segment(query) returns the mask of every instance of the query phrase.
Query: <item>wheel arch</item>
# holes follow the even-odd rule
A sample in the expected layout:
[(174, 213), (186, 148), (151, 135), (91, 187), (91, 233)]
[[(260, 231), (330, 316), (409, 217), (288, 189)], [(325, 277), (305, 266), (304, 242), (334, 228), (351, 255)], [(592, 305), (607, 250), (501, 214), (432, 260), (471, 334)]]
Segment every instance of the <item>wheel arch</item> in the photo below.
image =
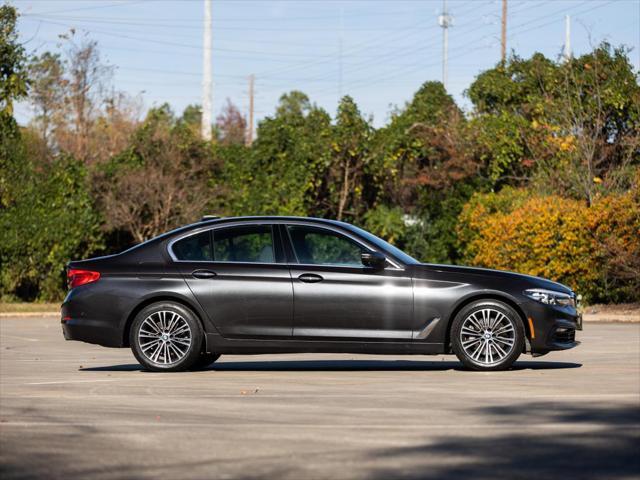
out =
[(482, 292), (465, 298), (456, 305), (449, 316), (445, 333), (445, 349), (449, 354), (451, 351), (451, 330), (454, 319), (462, 309), (471, 303), (481, 300), (494, 300), (502, 302), (510, 306), (518, 315), (522, 324), (525, 334), (525, 352), (530, 350), (531, 331), (527, 325), (527, 319), (524, 312), (517, 302), (508, 296), (499, 293), (491, 292)]
[(201, 313), (197, 307), (190, 301), (182, 297), (165, 294), (160, 294), (146, 298), (139, 302), (131, 311), (127, 317), (124, 324), (122, 336), (122, 343), (123, 347), (129, 347), (129, 333), (134, 319), (141, 310), (154, 303), (168, 301), (180, 304), (190, 310), (196, 317), (206, 337), (206, 330)]

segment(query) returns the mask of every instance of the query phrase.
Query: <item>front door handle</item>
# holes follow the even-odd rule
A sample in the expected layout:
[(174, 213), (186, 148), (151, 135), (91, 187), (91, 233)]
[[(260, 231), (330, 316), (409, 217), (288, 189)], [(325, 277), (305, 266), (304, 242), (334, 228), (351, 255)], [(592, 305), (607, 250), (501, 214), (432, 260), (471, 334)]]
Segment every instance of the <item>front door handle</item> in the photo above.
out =
[(218, 275), (214, 272), (209, 270), (196, 270), (192, 272), (192, 276), (196, 278), (203, 279), (210, 279), (215, 277)]
[(315, 283), (319, 282), (323, 280), (323, 277), (319, 275), (315, 274), (307, 273), (305, 273), (298, 276), (298, 279), (303, 282), (308, 283)]

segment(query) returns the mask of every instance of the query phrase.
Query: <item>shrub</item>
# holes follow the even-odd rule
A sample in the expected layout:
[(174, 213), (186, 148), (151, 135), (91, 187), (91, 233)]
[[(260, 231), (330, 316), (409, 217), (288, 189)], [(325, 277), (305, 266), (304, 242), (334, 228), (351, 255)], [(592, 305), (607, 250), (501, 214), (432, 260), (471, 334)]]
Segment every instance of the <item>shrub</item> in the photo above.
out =
[(598, 198), (590, 208), (583, 202), (552, 195), (527, 197), (527, 190), (505, 190), (497, 194), (475, 195), (464, 208), (457, 228), (465, 261), (473, 265), (519, 272), (544, 277), (567, 284), (583, 295), (588, 302), (633, 301), (640, 297), (640, 210), (637, 189), (632, 189), (628, 193)]
[(588, 228), (593, 242), (597, 249), (597, 262), (601, 266), (600, 275), (600, 296), (599, 301), (640, 301), (640, 168), (634, 185), (630, 190), (623, 194), (597, 198), (592, 208), (589, 209)]
[(24, 165), (26, 182), (17, 190), (14, 200), (0, 215), (0, 228), (3, 232), (0, 238), (0, 262), (2, 266), (0, 280), (3, 300), (13, 300), (17, 298), (28, 300), (56, 301), (61, 299), (64, 291), (64, 266), (70, 259), (84, 257), (102, 246), (98, 217), (93, 207), (86, 182), (86, 168), (79, 162), (69, 157), (61, 156), (50, 164), (45, 164), (39, 172), (28, 163)]

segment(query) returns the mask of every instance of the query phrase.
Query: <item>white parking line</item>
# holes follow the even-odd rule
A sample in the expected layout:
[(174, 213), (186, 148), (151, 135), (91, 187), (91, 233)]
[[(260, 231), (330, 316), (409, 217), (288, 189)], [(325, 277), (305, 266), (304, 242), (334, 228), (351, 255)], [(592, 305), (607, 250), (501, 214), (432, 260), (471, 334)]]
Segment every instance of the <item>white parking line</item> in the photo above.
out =
[(57, 384), (78, 383), (82, 383), (105, 382), (112, 382), (118, 379), (95, 379), (93, 380), (74, 380), (62, 381), (40, 382), (34, 382), (26, 383), (26, 385), (44, 385)]
[(40, 340), (39, 339), (24, 337), (10, 335), (6, 335), (2, 334), (4, 335), (0, 335), (0, 340), (4, 338), (11, 338), (21, 340), (29, 341), (33, 342), (37, 342)]

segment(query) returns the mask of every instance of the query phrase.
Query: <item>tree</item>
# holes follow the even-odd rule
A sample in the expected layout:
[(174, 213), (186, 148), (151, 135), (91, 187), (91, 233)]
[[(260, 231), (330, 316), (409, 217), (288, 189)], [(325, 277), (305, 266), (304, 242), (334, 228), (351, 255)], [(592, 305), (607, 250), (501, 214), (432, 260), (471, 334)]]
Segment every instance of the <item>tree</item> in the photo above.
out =
[(431, 168), (440, 162), (438, 148), (433, 148), (433, 142), (439, 141), (433, 129), (440, 126), (452, 116), (462, 119), (461, 113), (450, 95), (448, 95), (440, 82), (425, 82), (404, 109), (394, 114), (389, 125), (381, 129), (376, 133), (373, 150), (373, 159), (369, 169), (377, 189), (376, 197), (379, 201), (388, 202), (399, 206), (407, 211), (416, 208), (420, 189), (427, 177), (421, 176), (425, 168)]
[(216, 125), (220, 138), (220, 142), (224, 145), (240, 145), (245, 143), (247, 123), (245, 118), (234, 104), (227, 98), (225, 105), (221, 113), (216, 120)]
[(26, 57), (24, 49), (18, 41), (16, 29), (17, 12), (14, 7), (7, 5), (2, 5), (0, 8), (0, 114), (7, 117), (13, 115), (13, 102), (26, 96), (28, 88)]
[(328, 188), (331, 194), (331, 214), (341, 221), (346, 213), (355, 218), (359, 217), (363, 206), (360, 201), (363, 190), (363, 183), (364, 170), (369, 154), (369, 142), (372, 132), (371, 126), (361, 115), (356, 104), (350, 96), (344, 96), (338, 107), (336, 122), (332, 130), (332, 156), (331, 163), (328, 169)]
[(17, 33), (15, 29), (17, 16), (16, 9), (8, 5), (1, 5), (0, 10), (0, 208), (4, 208), (12, 204), (16, 191), (16, 180), (23, 178), (24, 152), (19, 130), (13, 115), (13, 102), (26, 96), (28, 88), (26, 57), (24, 49), (18, 42)]
[(513, 56), (506, 65), (500, 65), (479, 75), (468, 91), (477, 113), (474, 119), (479, 156), (486, 162), (492, 182), (527, 183), (531, 180), (537, 189), (548, 193), (561, 190), (590, 204), (597, 192), (622, 191), (631, 183), (632, 165), (640, 162), (640, 85), (625, 49), (616, 48), (604, 43), (590, 53), (563, 63), (556, 63), (537, 53), (527, 60)]
[(60, 149), (70, 153), (76, 158), (88, 163), (95, 163), (99, 158), (91, 142), (93, 128), (107, 97), (108, 87), (113, 68), (102, 62), (96, 41), (83, 39), (79, 42), (75, 41), (73, 33), (67, 37), (69, 42), (67, 52), (67, 80), (65, 96), (66, 113), (65, 117), (67, 125), (60, 128), (57, 137), (57, 142)]
[(102, 167), (97, 176), (100, 201), (105, 219), (105, 226), (108, 230), (121, 229), (129, 232), (136, 242), (141, 242), (180, 225), (196, 221), (203, 212), (209, 199), (208, 176), (211, 165), (211, 157), (206, 145), (189, 129), (177, 122), (167, 105), (149, 111), (145, 120), (135, 133), (128, 148)]
[(236, 214), (283, 214), (296, 215), (321, 214), (327, 202), (323, 200), (321, 186), (330, 161), (331, 135), (331, 123), (329, 115), (323, 110), (312, 104), (307, 96), (301, 92), (294, 91), (282, 96), (276, 110), (276, 114), (261, 121), (258, 127), (257, 138), (246, 158), (236, 160), (236, 164), (225, 168), (232, 168), (233, 174), (226, 177), (230, 179), (229, 189), (233, 192), (229, 201), (229, 210)]
[(39, 56), (32, 58), (29, 64), (29, 74), (31, 82), (30, 100), (35, 112), (35, 116), (32, 121), (35, 127), (39, 132), (44, 144), (51, 147), (50, 137), (53, 126), (62, 119), (58, 118), (64, 110), (65, 89), (67, 81), (64, 77), (64, 68), (59, 54), (53, 54), (48, 51)]
[(83, 163), (63, 154), (36, 169), (32, 167), (33, 163), (27, 158), (25, 178), (29, 180), (21, 183), (13, 202), (0, 216), (0, 229), (3, 233), (0, 245), (0, 261), (2, 265), (2, 273), (0, 277), (4, 300), (18, 298), (30, 300), (59, 301), (62, 297), (65, 285), (64, 266), (72, 258), (84, 258), (102, 247), (102, 237), (99, 228), (98, 216), (89, 193), (87, 170)]

